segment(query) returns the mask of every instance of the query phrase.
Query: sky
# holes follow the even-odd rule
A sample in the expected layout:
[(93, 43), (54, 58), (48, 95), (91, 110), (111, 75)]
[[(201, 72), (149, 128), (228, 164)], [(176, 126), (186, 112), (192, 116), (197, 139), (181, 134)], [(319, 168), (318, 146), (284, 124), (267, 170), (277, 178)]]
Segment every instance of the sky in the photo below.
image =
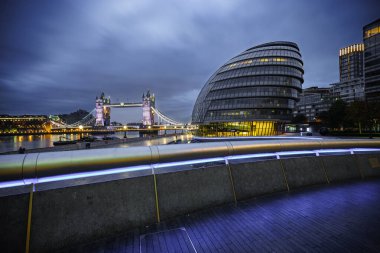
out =
[[(338, 53), (340, 48), (362, 41), (362, 27), (380, 17), (378, 0), (339, 1), (329, 0), (312, 1), (306, 0), (146, 0), (58, 0), (0, 0), (0, 114), (57, 114), (73, 112), (81, 108), (90, 111), (95, 107), (95, 97), (104, 92), (114, 102), (140, 102), (142, 94), (148, 90), (156, 95), (156, 107), (167, 116), (182, 122), (188, 122), (196, 99), (201, 89), (211, 75), (230, 58), (253, 46), (272, 41), (293, 41), (299, 45), (304, 63), (304, 87), (316, 86), (325, 87), (339, 80)], [(141, 108), (127, 110), (112, 109), (112, 119), (123, 123), (141, 121)]]

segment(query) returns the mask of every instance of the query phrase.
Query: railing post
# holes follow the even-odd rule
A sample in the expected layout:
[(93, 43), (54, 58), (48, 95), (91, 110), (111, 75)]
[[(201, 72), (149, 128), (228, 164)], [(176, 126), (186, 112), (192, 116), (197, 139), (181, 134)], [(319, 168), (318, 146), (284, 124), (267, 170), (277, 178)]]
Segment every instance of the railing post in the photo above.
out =
[(27, 221), (26, 242), (25, 252), (28, 253), (30, 252), (30, 244), (31, 228), (32, 216), (33, 200), (34, 184), (35, 183), (32, 183), (29, 195), (28, 216)]
[(234, 199), (235, 207), (237, 204), (237, 200), (235, 188), (234, 183), (233, 177), (230, 165), (227, 156), (225, 159), (225, 163), (229, 172), (229, 174), (231, 185), (233, 195)]
[(152, 171), (154, 183), (155, 198), (156, 212), (157, 223), (160, 223), (160, 219), (159, 202), (158, 196), (157, 181), (155, 171), (153, 165), (152, 167)]

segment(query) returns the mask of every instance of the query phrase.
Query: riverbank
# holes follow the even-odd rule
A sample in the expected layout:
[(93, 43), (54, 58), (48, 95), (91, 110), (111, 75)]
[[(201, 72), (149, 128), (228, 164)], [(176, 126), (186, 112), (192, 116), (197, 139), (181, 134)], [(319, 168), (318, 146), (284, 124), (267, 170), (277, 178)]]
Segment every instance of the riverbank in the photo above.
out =
[[(126, 138), (109, 140), (105, 140), (90, 142), (79, 142), (75, 144), (64, 145), (62, 146), (47, 147), (30, 149), (26, 149), (24, 153), (37, 153), (46, 152), (63, 151), (80, 150), (88, 148), (92, 149), (112, 147), (116, 147), (120, 146), (122, 147), (126, 147), (130, 145), (135, 147), (134, 143), (138, 145), (138, 142), (145, 142), (141, 145), (150, 145), (149, 141), (159, 140), (162, 139), (166, 139), (159, 144), (166, 144), (169, 142), (178, 138), (183, 138), (187, 135), (179, 134), (168, 134), (166, 135), (150, 136), (146, 137)], [(0, 153), (0, 155), (9, 154), (17, 154), (19, 151), (8, 151)]]

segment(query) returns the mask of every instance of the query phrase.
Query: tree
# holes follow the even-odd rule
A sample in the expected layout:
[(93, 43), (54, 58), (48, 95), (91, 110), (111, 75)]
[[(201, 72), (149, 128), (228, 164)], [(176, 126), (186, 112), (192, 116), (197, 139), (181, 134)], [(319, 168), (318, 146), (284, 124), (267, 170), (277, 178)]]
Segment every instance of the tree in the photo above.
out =
[(292, 118), (291, 122), (295, 124), (303, 124), (307, 123), (307, 119), (305, 115), (303, 114), (297, 114), (296, 116)]
[(377, 125), (379, 124), (380, 120), (380, 102), (378, 101), (374, 102), (372, 102), (368, 103), (368, 127), (369, 127), (371, 132), (374, 130), (376, 132)]
[(335, 128), (341, 128), (341, 130), (344, 126), (345, 121), (346, 117), (346, 103), (342, 100), (336, 100), (331, 106), (328, 112), (328, 120), (330, 127)]
[(346, 107), (346, 120), (349, 124), (353, 126), (357, 125), (358, 126), (360, 135), (362, 132), (362, 127), (366, 127), (368, 125), (369, 117), (369, 112), (367, 104), (365, 101), (354, 101)]
[[(67, 124), (72, 124), (81, 120), (89, 114), (89, 112), (85, 110), (80, 109), (75, 112), (73, 112), (69, 114), (63, 114), (57, 115)], [(92, 114), (90, 117), (93, 118)]]
[(322, 111), (318, 113), (317, 112), (316, 118), (317, 122), (320, 122), (322, 126), (327, 126), (329, 122), (328, 121), (329, 117), (328, 116), (328, 111)]

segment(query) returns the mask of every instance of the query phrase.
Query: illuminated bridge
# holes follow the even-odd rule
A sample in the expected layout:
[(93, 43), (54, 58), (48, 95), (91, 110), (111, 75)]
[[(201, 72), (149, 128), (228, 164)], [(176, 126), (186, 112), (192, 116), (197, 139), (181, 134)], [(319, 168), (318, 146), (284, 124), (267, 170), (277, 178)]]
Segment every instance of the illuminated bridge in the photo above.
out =
[(380, 140), (352, 140), (320, 139), (284, 140), (228, 141), (172, 145), (87, 150), (13, 155), (0, 155), (0, 241), (3, 252), (101, 252), (365, 252), (379, 252), (380, 224)]
[[(185, 124), (175, 120), (163, 114), (155, 105), (155, 96), (148, 91), (147, 93), (142, 95), (142, 102), (129, 102), (111, 103), (110, 97), (106, 97), (103, 92), (100, 97), (96, 97), (96, 101), (95, 108), (88, 113), (85, 117), (75, 123), (69, 124), (52, 120), (51, 121), (53, 127), (52, 130), (68, 129), (73, 128), (90, 129), (93, 127), (109, 127), (111, 124), (111, 108), (120, 108), (124, 109), (133, 108), (142, 108), (142, 124), (144, 129), (149, 129), (155, 126), (161, 130), (167, 129), (184, 128)], [(138, 131), (133, 127), (127, 130), (130, 131)], [(126, 130), (125, 128), (118, 130)], [(157, 123), (155, 120), (156, 117)]]

